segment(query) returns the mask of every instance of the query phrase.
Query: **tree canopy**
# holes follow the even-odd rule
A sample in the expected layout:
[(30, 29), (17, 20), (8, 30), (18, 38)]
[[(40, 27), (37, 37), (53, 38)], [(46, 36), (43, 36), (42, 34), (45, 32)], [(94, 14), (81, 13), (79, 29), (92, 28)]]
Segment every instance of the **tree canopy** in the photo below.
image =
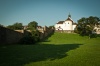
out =
[(98, 17), (95, 17), (91, 16), (87, 18), (84, 17), (78, 20), (78, 24), (75, 30), (76, 33), (78, 33), (83, 36), (88, 35), (89, 37), (90, 33), (91, 35), (94, 29), (95, 25), (98, 25), (100, 20)]
[(33, 21), (28, 24), (28, 29), (32, 30), (36, 30), (36, 29), (38, 25), (39, 24), (35, 21)]
[(39, 31), (37, 29), (38, 23), (35, 21), (33, 21), (28, 24), (28, 28), (31, 32), (32, 36), (36, 42), (39, 40)]
[(4, 27), (3, 26), (1, 23), (0, 26)]
[(17, 22), (12, 25), (8, 25), (7, 28), (15, 30), (19, 30), (23, 29), (23, 27), (22, 23), (19, 23)]

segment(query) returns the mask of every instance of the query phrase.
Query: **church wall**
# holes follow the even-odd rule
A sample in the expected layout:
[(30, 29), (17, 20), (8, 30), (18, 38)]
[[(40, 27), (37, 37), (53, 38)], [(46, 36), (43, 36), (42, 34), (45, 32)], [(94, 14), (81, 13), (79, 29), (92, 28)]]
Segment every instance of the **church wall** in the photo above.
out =
[(72, 26), (73, 28), (72, 23), (71, 21), (65, 21), (65, 25), (66, 25), (64, 29), (65, 30), (72, 30)]
[(62, 24), (56, 24), (55, 26), (55, 30), (59, 30), (57, 29), (62, 30), (74, 30), (76, 26), (77, 25), (72, 25), (72, 22), (70, 21), (66, 21)]
[(55, 31), (57, 27), (57, 24), (55, 24)]
[(55, 28), (57, 31), (59, 27), (59, 30), (62, 30), (63, 28), (63, 24), (57, 24), (56, 23)]
[[(74, 31), (74, 30), (76, 26), (75, 23), (73, 26), (73, 20), (71, 19), (71, 15), (69, 14), (67, 19), (65, 21), (59, 22), (55, 25), (55, 30), (59, 30), (57, 29), (65, 31), (65, 32), (68, 31), (66, 32)], [(62, 29), (60, 29), (60, 28), (61, 28)]]
[(73, 31), (76, 27), (76, 25), (73, 25)]

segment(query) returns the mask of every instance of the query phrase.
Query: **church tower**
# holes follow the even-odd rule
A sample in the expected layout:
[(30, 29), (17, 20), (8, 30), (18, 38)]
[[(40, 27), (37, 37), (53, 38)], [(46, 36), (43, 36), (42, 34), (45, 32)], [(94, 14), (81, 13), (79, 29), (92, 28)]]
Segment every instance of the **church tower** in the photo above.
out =
[(70, 33), (75, 31), (74, 30), (77, 25), (76, 23), (73, 23), (75, 22), (71, 19), (71, 15), (70, 12), (67, 16), (67, 19), (63, 21), (58, 21), (60, 22), (56, 23), (55, 28), (55, 30), (59, 31), (60, 30), (64, 32)]
[(73, 19), (72, 21), (71, 16), (69, 12), (68, 18), (65, 20), (65, 29), (68, 30), (72, 30), (73, 26), (72, 28), (73, 23)]
[(69, 17), (71, 18), (70, 12), (68, 16)]

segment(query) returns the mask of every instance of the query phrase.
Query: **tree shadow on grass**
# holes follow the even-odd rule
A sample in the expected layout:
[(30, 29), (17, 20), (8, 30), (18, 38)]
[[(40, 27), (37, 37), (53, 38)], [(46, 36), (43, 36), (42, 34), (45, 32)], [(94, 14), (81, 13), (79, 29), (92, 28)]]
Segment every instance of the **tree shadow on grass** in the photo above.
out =
[(51, 60), (51, 61), (56, 59), (60, 59), (66, 57), (67, 55), (68, 57), (67, 52), (71, 50), (76, 50), (74, 49), (79, 48), (80, 45), (83, 45), (81, 44), (62, 44), (58, 45), (50, 44), (39, 44), (37, 45), (22, 45), (14, 46), (10, 47), (12, 46), (3, 47), (1, 48), (0, 46), (0, 50), (2, 50), (2, 52), (0, 52), (1, 56), (0, 54), (0, 60), (3, 60), (1, 61), (0, 62), (0, 66), (22, 66), (26, 64), (28, 64), (32, 62), (36, 62), (40, 61)]

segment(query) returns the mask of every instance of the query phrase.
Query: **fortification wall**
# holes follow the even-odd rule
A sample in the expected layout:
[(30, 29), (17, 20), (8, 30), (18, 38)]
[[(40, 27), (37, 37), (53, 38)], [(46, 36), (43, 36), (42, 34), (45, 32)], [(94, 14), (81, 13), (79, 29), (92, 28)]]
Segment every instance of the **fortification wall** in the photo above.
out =
[(55, 32), (66, 33), (74, 33), (74, 30), (55, 30)]
[(52, 34), (54, 33), (54, 29), (46, 27), (43, 28), (46, 28), (42, 31), (38, 31), (40, 32), (39, 35), (40, 40), (42, 40), (48, 37)]
[(24, 34), (10, 29), (8, 29), (4, 27), (1, 27), (0, 25), (0, 44), (13, 44), (11, 43), (15, 44), (13, 43), (18, 43), (20, 39), (24, 36)]
[[(28, 31), (22, 30), (15, 30), (15, 31), (4, 27), (0, 26), (0, 42), (1, 46), (3, 44), (17, 44), (20, 40), (22, 38), (27, 35), (29, 35), (31, 31), (29, 29)], [(49, 36), (50, 35), (54, 32), (54, 30), (47, 27), (45, 27), (45, 30), (39, 32), (39, 36), (40, 40), (42, 40)]]

